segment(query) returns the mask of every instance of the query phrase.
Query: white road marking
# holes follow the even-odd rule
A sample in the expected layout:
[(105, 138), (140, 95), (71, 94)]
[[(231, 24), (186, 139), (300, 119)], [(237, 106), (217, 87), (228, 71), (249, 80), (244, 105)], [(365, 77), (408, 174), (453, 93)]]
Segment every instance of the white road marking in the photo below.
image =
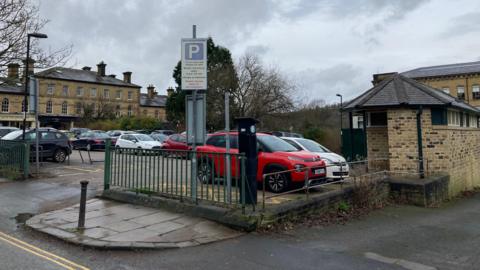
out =
[(70, 176), (82, 175), (85, 173), (73, 173), (71, 174), (64, 174), (58, 175), (59, 177)]
[(389, 264), (394, 264), (402, 267), (409, 270), (437, 270), (437, 268), (430, 266), (418, 263), (405, 260), (397, 258), (392, 258), (386, 257), (375, 253), (369, 252), (367, 252), (363, 254), (366, 258), (384, 263)]

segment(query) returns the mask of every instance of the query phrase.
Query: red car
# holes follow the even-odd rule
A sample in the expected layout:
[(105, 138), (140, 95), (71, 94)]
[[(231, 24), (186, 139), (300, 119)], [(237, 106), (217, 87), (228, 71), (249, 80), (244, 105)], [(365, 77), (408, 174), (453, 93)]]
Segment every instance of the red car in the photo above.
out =
[[(325, 164), (318, 155), (303, 151), (299, 151), (294, 147), (276, 136), (261, 133), (257, 133), (258, 153), (257, 181), (261, 183), (263, 180), (263, 174), (291, 170), (289, 173), (277, 174), (270, 175), (266, 177), (266, 186), (271, 192), (280, 193), (286, 191), (295, 184), (303, 184), (305, 181), (305, 168), (308, 167), (308, 179), (310, 183), (324, 181), (326, 176)], [(198, 154), (198, 174), (200, 179), (204, 182), (211, 178), (212, 166), (216, 176), (223, 176), (225, 171), (224, 166), (224, 155), (217, 156), (213, 153), (226, 153), (226, 132), (218, 132), (220, 133), (211, 134), (207, 140), (206, 145), (197, 147), (198, 152), (204, 152)], [(238, 153), (238, 133), (230, 132), (230, 145), (231, 149), (230, 153), (234, 154)], [(231, 172), (232, 177), (236, 177), (238, 173), (236, 158), (232, 158)]]
[(191, 150), (191, 147), (187, 145), (186, 138), (184, 135), (178, 134), (173, 134), (168, 137), (162, 144), (162, 149), (169, 150)]

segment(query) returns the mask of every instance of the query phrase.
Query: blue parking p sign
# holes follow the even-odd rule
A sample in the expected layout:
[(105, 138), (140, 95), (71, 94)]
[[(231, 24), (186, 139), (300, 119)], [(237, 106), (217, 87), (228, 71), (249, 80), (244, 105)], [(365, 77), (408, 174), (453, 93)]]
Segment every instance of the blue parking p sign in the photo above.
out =
[(207, 52), (206, 47), (207, 39), (182, 39), (181, 46), (181, 86), (183, 90), (207, 90)]
[(204, 49), (203, 51), (204, 44), (199, 42), (191, 42), (193, 43), (187, 42), (189, 43), (185, 43), (185, 56), (184, 56), (186, 60), (203, 60), (204, 56)]

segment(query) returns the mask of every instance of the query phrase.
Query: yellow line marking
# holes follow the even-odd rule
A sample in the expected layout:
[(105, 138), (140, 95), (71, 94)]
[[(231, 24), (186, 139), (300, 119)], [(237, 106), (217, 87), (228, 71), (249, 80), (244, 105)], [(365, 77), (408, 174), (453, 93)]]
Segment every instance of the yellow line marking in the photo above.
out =
[(101, 171), (101, 169), (91, 170), (87, 169), (83, 169), (74, 167), (66, 167), (69, 169), (77, 170), (87, 172), (97, 172)]
[(69, 260), (49, 252), (27, 243), (4, 233), (0, 232), (0, 240), (2, 240), (26, 251), (50, 261), (55, 263), (67, 269), (72, 270), (78, 269), (85, 270), (89, 270), (89, 268), (84, 267)]

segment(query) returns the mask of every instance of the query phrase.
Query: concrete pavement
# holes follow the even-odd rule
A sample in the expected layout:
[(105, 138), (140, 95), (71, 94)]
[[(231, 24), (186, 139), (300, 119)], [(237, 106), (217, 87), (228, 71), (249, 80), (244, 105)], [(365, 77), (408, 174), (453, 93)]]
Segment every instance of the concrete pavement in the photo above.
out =
[(191, 217), (184, 214), (176, 213), (161, 209), (155, 209), (99, 199), (94, 199), (87, 201), (86, 212), (85, 229), (81, 230), (77, 228), (78, 223), (79, 205), (37, 215), (28, 220), (26, 226), (75, 244), (99, 248), (120, 249), (159, 248), (159, 249), (189, 247), (237, 237), (243, 234), (242, 233), (206, 219)]

